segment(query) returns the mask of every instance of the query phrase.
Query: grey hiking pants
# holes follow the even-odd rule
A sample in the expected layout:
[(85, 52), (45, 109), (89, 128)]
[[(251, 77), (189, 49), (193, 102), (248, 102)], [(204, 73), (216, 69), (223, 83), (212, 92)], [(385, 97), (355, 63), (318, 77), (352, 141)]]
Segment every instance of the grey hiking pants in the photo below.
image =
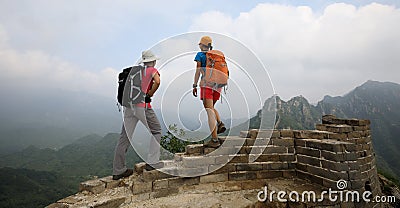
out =
[(144, 158), (148, 164), (154, 164), (159, 162), (160, 152), (161, 128), (159, 121), (155, 113), (152, 109), (146, 109), (142, 107), (136, 107), (132, 109), (126, 108), (124, 112), (124, 121), (121, 132), (119, 140), (116, 145), (115, 150), (113, 164), (113, 175), (118, 175), (123, 173), (127, 170), (126, 163), (126, 152), (130, 145), (130, 142), (128, 136), (132, 137), (138, 121), (141, 121), (151, 133), (152, 135), (148, 154), (147, 159)]

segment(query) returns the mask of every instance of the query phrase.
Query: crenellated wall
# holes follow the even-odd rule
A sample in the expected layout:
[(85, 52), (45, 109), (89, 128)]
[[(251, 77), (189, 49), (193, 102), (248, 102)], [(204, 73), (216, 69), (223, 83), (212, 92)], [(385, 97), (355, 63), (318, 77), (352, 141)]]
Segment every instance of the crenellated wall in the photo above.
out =
[[(224, 142), (220, 149), (205, 148), (202, 144), (188, 145), (185, 152), (176, 154), (173, 161), (164, 161), (166, 167), (161, 171), (157, 170), (149, 171), (144, 170), (144, 163), (135, 164), (135, 174), (131, 177), (118, 181), (114, 181), (109, 177), (89, 181), (81, 183), (79, 193), (61, 200), (47, 207), (129, 207), (136, 202), (178, 194), (193, 190), (204, 192), (216, 192), (247, 190), (255, 189), (260, 190), (265, 186), (278, 191), (276, 181), (287, 181), (286, 185), (281, 188), (287, 191), (300, 189), (295, 184), (307, 184), (307, 186), (316, 190), (324, 190), (328, 189), (359, 192), (370, 191), (376, 196), (381, 194), (377, 173), (376, 162), (368, 120), (350, 119), (339, 119), (331, 115), (327, 115), (322, 117), (322, 124), (316, 124), (316, 130), (253, 130), (240, 132), (240, 136), (220, 137)], [(360, 202), (352, 203), (329, 202), (325, 201), (318, 203), (310, 203), (286, 204), (290, 207), (295, 207), (300, 205), (304, 207), (315, 206), (326, 207), (330, 206), (343, 207), (372, 207), (379, 204)], [(338, 180), (345, 181), (338, 187)], [(282, 204), (274, 204), (280, 207)]]

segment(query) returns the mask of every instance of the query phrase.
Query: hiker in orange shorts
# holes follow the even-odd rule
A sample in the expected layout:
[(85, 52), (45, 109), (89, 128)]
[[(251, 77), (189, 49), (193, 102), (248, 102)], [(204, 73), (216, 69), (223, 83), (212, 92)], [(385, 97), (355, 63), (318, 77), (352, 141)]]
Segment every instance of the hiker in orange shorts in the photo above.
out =
[(220, 146), (221, 144), (218, 138), (217, 134), (222, 133), (226, 130), (224, 123), (221, 120), (218, 111), (214, 108), (215, 104), (220, 98), (221, 88), (215, 88), (207, 86), (203, 79), (206, 72), (206, 66), (207, 62), (206, 53), (210, 50), (212, 50), (212, 39), (208, 36), (203, 36), (199, 43), (199, 47), (201, 51), (197, 53), (194, 60), (196, 63), (196, 70), (194, 78), (193, 89), (193, 96), (197, 97), (197, 84), (199, 80), (201, 73), (200, 90), (200, 98), (203, 102), (203, 105), (206, 110), (208, 117), (208, 121), (212, 139), (203, 145), (209, 147), (216, 148)]

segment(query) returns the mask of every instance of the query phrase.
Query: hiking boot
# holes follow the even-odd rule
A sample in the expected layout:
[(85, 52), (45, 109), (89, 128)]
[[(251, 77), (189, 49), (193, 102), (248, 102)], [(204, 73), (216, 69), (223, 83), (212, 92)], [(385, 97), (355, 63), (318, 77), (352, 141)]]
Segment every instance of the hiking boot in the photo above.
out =
[(222, 133), (226, 131), (226, 128), (223, 122), (221, 120), (218, 124), (217, 129), (217, 134), (218, 134)]
[(117, 175), (113, 175), (113, 180), (119, 180), (119, 179), (131, 176), (133, 173), (133, 169), (127, 169), (124, 173)]
[(149, 171), (162, 168), (164, 167), (164, 163), (160, 162), (153, 164), (147, 164), (146, 162), (145, 170), (148, 171)]
[(220, 139), (222, 138), (218, 138), (218, 139), (220, 143), (221, 146), (224, 142), (225, 142), (226, 138)]
[(218, 148), (220, 145), (220, 143), (218, 139), (210, 139), (208, 142), (204, 143), (203, 147), (204, 146), (205, 147), (214, 148)]

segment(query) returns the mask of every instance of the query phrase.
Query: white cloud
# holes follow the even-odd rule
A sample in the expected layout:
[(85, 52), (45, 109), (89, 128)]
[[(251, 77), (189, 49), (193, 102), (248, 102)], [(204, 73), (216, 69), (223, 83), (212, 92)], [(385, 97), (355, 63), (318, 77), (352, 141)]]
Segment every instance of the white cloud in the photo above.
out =
[(241, 13), (238, 17), (233, 17), (217, 11), (203, 13), (194, 19), (191, 30), (208, 30), (232, 35), (242, 41), (254, 50), (268, 68), (277, 93), (285, 99), (301, 94), (314, 102), (320, 100), (324, 94), (342, 95), (362, 83), (370, 79), (382, 81), (392, 81), (400, 83), (400, 72), (398, 68), (400, 64), (398, 57), (400, 53), (400, 28), (398, 24), (400, 20), (400, 9), (393, 7), (374, 3), (358, 8), (352, 5), (341, 3), (328, 5), (320, 15), (307, 6), (296, 7), (272, 4), (260, 4), (248, 12)]
[(78, 91), (84, 91), (110, 97), (115, 97), (118, 70), (110, 68), (99, 69), (97, 72), (83, 69), (58, 57), (47, 54), (39, 50), (30, 50), (20, 51), (9, 47), (7, 43), (7, 35), (0, 25), (0, 74), (1, 72), (0, 82), (1, 88), (6, 89), (19, 91), (23, 90), (28, 93), (39, 93), (49, 88), (53, 88), (60, 89)]

